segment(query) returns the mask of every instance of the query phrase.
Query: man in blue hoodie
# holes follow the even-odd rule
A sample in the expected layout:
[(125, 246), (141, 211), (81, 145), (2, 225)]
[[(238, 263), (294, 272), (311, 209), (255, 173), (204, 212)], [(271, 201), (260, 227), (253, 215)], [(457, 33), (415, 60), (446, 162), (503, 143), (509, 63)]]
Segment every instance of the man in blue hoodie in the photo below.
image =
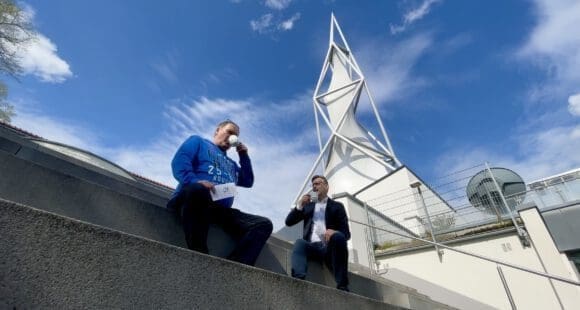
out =
[(236, 240), (237, 244), (228, 259), (249, 265), (254, 265), (257, 258), (266, 241), (272, 232), (273, 226), (270, 220), (264, 217), (245, 213), (237, 209), (232, 208), (234, 197), (225, 198), (213, 201), (211, 192), (216, 193), (216, 185), (229, 183), (248, 188), (253, 186), (254, 177), (247, 147), (240, 142), (236, 147), (239, 157), (239, 165), (227, 156), (227, 150), (231, 147), (230, 136), (239, 136), (239, 126), (230, 119), (219, 123), (211, 141), (195, 135), (188, 138), (178, 149), (172, 161), (172, 171), (179, 184), (168, 205), (168, 209), (174, 209), (180, 216), (182, 221), (188, 248), (203, 253), (208, 253), (207, 240), (209, 224), (213, 223), (219, 226)]

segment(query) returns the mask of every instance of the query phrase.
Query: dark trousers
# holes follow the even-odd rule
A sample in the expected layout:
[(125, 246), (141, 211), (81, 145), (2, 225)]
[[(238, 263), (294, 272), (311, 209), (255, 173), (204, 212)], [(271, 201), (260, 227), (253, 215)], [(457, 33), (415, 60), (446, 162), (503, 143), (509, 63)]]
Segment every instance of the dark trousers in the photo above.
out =
[(333, 272), (338, 289), (344, 290), (348, 290), (348, 259), (347, 240), (342, 232), (336, 231), (331, 237), (327, 245), (321, 242), (310, 242), (303, 239), (299, 239), (295, 242), (292, 254), (292, 276), (296, 278), (305, 279), (307, 272), (308, 260), (311, 259), (319, 261), (324, 261)]
[(245, 213), (236, 209), (219, 206), (212, 201), (209, 190), (197, 182), (183, 187), (179, 195), (174, 199), (177, 206), (177, 210), (181, 218), (188, 248), (203, 253), (208, 253), (207, 240), (210, 223), (218, 225), (237, 242), (235, 248), (227, 258), (234, 261), (253, 266), (265, 243), (274, 229), (272, 223), (268, 218)]

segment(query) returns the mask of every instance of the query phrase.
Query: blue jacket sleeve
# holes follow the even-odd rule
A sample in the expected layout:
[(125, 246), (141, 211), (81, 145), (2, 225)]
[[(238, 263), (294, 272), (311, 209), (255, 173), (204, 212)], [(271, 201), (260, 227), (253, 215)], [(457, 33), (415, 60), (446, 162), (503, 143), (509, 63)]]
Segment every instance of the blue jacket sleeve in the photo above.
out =
[(254, 176), (250, 158), (247, 152), (240, 152), (239, 155), (240, 170), (237, 181), (236, 185), (249, 188), (253, 186), (254, 180)]
[(200, 143), (200, 138), (195, 136), (191, 136), (180, 146), (175, 155), (171, 163), (172, 171), (174, 178), (182, 185), (196, 182), (201, 180), (195, 173), (193, 167), (194, 160), (196, 159), (198, 154)]

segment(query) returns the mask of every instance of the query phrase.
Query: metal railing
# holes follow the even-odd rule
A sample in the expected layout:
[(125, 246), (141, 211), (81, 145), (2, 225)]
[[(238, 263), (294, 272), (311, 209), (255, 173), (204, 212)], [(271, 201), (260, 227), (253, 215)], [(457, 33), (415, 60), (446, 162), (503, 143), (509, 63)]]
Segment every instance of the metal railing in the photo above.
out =
[[(537, 206), (540, 211), (556, 206), (580, 200), (580, 172), (576, 178), (568, 178), (560, 177), (553, 180), (545, 181), (546, 185), (541, 187), (536, 184), (533, 189), (525, 189), (522, 184), (522, 191), (504, 196), (498, 188), (500, 185), (493, 182), (494, 178), (489, 177), (489, 181), (481, 184), (477, 189), (479, 193), (473, 190), (467, 190), (468, 181), (479, 171), (484, 177), (493, 175), (493, 168), (488, 168), (484, 163), (441, 177), (430, 185), (425, 182), (421, 182), (421, 194), (418, 188), (410, 187), (366, 200), (365, 203), (371, 208), (389, 217), (417, 235), (426, 237), (430, 240), (432, 235), (446, 235), (444, 239), (449, 238), (453, 232), (459, 238), (461, 231), (470, 230), (466, 233), (473, 234), (479, 228), (481, 232), (499, 227), (510, 226), (519, 229), (520, 225), (516, 208), (521, 205), (531, 203)], [(406, 237), (401, 237), (386, 232), (376, 231), (374, 235), (375, 246), (403, 244), (413, 241)], [(379, 223), (377, 227), (389, 227), (389, 225), (383, 226)], [(519, 234), (525, 236), (525, 232), (518, 231)]]
[[(481, 255), (467, 251), (461, 250), (441, 243), (435, 242), (420, 238), (414, 237), (408, 237), (437, 247), (438, 247), (466, 255), (484, 260), (508, 267), (523, 271), (541, 276), (573, 285), (580, 286), (580, 282), (575, 281), (565, 278), (559, 276), (553, 275), (543, 272), (538, 271), (514, 264), (506, 262), (489, 257)], [(365, 223), (354, 220), (350, 221), (359, 225), (364, 226), (371, 228), (375, 228)], [(392, 231), (391, 231), (391, 233), (397, 233)]]
[[(505, 188), (514, 184), (499, 183), (494, 175), (494, 168), (490, 168), (486, 163), (458, 171), (438, 179), (432, 186), (419, 180), (411, 184), (407, 188), (367, 200), (363, 203), (367, 209), (367, 222), (350, 219), (352, 223), (365, 227), (365, 232), (370, 232), (369, 242), (373, 242), (373, 248), (384, 253), (395, 250), (402, 250), (422, 246), (433, 246), (441, 259), (444, 250), (452, 251), (496, 264), (499, 276), (511, 306), (515, 309), (515, 304), (501, 267), (508, 267), (548, 279), (561, 308), (563, 304), (552, 280), (580, 287), (580, 282), (547, 273), (544, 264), (539, 256), (544, 272), (445, 245), (446, 241), (498, 230), (502, 228), (511, 229), (516, 231), (523, 245), (533, 247), (517, 211), (518, 206), (531, 202), (541, 210), (580, 199), (580, 172), (577, 178), (562, 178), (558, 181), (544, 182), (545, 186), (537, 185), (528, 191), (522, 183), (524, 190), (508, 195), (502, 195)], [(398, 227), (369, 212), (368, 208), (389, 218), (404, 227)], [(369, 256), (375, 257), (375, 251), (370, 251)], [(473, 185), (474, 178), (478, 184)], [(479, 175), (478, 180), (473, 175)], [(376, 273), (380, 273), (377, 266)]]
[(521, 205), (528, 203), (532, 203), (537, 206), (539, 210), (545, 210), (555, 206), (561, 205), (580, 200), (580, 178), (576, 179), (566, 180), (562, 179), (557, 182), (552, 182), (544, 187), (538, 187), (531, 189), (529, 189), (524, 192), (513, 194), (514, 195), (505, 196), (506, 200), (511, 204)]

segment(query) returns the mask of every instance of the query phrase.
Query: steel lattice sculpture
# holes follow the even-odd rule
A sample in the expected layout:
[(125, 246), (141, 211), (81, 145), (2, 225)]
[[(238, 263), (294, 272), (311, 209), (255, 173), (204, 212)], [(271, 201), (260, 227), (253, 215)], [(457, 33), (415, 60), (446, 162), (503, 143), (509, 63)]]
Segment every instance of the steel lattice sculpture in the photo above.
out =
[[(335, 193), (343, 192), (352, 193), (382, 177), (401, 166), (401, 164), (395, 155), (375, 104), (367, 85), (363, 74), (353, 54), (350, 49), (333, 14), (331, 21), (329, 46), (321, 73), (313, 97), (314, 109), (320, 153), (304, 183), (296, 200), (304, 190), (314, 172), (322, 165), (323, 171), (331, 184), (331, 190)], [(355, 117), (361, 96), (367, 95), (384, 141), (378, 139), (361, 125)], [(323, 146), (319, 118), (328, 126), (331, 135)]]

